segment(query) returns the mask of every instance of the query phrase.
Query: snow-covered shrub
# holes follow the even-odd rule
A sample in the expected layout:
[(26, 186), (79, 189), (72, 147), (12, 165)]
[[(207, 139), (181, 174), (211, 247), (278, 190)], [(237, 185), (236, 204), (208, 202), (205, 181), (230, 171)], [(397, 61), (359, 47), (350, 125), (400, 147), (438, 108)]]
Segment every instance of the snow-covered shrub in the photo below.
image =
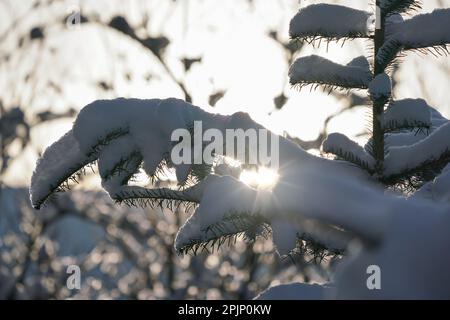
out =
[[(408, 0), (378, 0), (375, 32), (371, 31), (368, 12), (335, 5), (312, 5), (301, 9), (291, 22), (290, 37), (301, 41), (336, 40), (354, 38), (374, 39), (374, 63), (363, 57), (357, 57), (344, 66), (317, 56), (303, 57), (294, 62), (288, 75), (293, 86), (322, 85), (329, 89), (367, 89), (372, 103), (372, 136), (363, 148), (340, 133), (330, 134), (323, 144), (323, 151), (337, 155), (337, 161), (311, 155), (289, 140), (279, 136), (279, 155), (278, 182), (268, 189), (249, 186), (238, 179), (239, 173), (249, 165), (245, 161), (231, 169), (225, 162), (212, 164), (173, 164), (169, 156), (174, 145), (170, 138), (173, 131), (182, 128), (191, 130), (194, 121), (202, 121), (204, 129), (216, 129), (223, 133), (227, 129), (262, 129), (247, 114), (239, 112), (229, 116), (208, 113), (198, 107), (178, 99), (153, 100), (122, 99), (95, 101), (80, 112), (71, 130), (47, 149), (37, 164), (31, 183), (30, 192), (33, 206), (38, 209), (57, 191), (67, 189), (69, 180), (75, 180), (85, 167), (97, 162), (103, 187), (115, 201), (136, 205), (194, 205), (195, 211), (178, 232), (175, 247), (179, 253), (196, 252), (200, 249), (212, 250), (235, 240), (238, 234), (250, 239), (271, 233), (280, 254), (307, 253), (319, 258), (327, 254), (349, 256), (336, 273), (336, 282), (324, 289), (299, 285), (275, 290), (293, 298), (291, 289), (300, 291), (298, 297), (317, 297), (329, 291), (330, 297), (450, 297), (448, 276), (440, 271), (450, 267), (450, 258), (440, 257), (440, 267), (426, 265), (427, 261), (438, 258), (448, 244), (448, 170), (441, 171), (450, 161), (449, 122), (423, 100), (393, 100), (388, 68), (402, 50), (432, 48), (441, 52), (449, 40), (446, 26), (450, 20), (450, 9), (437, 10), (427, 15), (418, 15), (408, 20), (390, 18), (415, 7), (418, 3)], [(150, 178), (158, 180), (162, 171), (172, 167), (180, 188), (155, 188), (129, 183), (141, 167)], [(381, 291), (368, 291), (365, 279), (367, 267), (374, 264), (382, 268), (387, 283)], [(400, 186), (408, 192), (399, 196), (384, 193), (385, 186)], [(433, 274), (427, 287), (419, 280), (429, 272)], [(417, 233), (426, 237), (426, 241), (407, 241)], [(418, 32), (410, 32), (410, 28), (427, 31), (424, 37)], [(260, 297), (275, 297), (267, 292)], [(325, 26), (330, 19), (336, 22)], [(422, 198), (440, 200), (431, 202)], [(353, 244), (358, 241), (360, 248)]]

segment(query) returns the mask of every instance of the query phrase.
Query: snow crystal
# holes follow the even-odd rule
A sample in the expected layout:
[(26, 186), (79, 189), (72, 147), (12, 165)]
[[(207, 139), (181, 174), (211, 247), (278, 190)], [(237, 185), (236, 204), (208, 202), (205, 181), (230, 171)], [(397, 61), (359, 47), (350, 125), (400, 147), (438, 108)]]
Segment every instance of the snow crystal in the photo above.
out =
[(304, 38), (317, 36), (337, 39), (345, 37), (366, 37), (369, 35), (368, 24), (368, 20), (371, 14), (365, 11), (358, 10), (344, 6), (328, 4), (314, 4), (301, 9), (291, 20), (289, 32), (291, 38)]
[(370, 82), (369, 87), (369, 92), (371, 97), (376, 100), (381, 99), (387, 99), (391, 94), (391, 92), (392, 86), (390, 77), (385, 73), (382, 73), (378, 75)]
[(431, 159), (439, 159), (442, 155), (450, 150), (450, 141), (448, 138), (450, 135), (450, 123), (447, 123), (437, 129), (426, 138), (410, 146), (392, 147), (389, 149), (389, 153), (385, 160), (385, 170), (384, 174), (387, 176), (398, 174), (415, 168), (425, 163)]
[(312, 55), (297, 59), (290, 68), (289, 73), (290, 81), (291, 85), (315, 83), (348, 88), (367, 88), (372, 77), (370, 70), (367, 65), (362, 66), (362, 58), (352, 60), (349, 64), (345, 65), (338, 64), (317, 55)]
[(402, 126), (413, 127), (424, 127), (422, 126), (431, 127), (431, 116), (430, 109), (427, 103), (422, 99), (405, 99), (403, 100), (395, 101), (390, 104), (386, 112), (382, 115), (381, 122), (383, 129), (394, 129)]

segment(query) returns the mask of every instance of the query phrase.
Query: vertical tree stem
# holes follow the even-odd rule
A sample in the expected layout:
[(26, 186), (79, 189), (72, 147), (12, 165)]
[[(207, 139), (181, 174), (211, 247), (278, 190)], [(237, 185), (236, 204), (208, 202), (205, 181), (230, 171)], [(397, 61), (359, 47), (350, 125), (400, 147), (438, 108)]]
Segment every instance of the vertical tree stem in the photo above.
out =
[[(373, 136), (373, 152), (375, 159), (377, 163), (377, 173), (381, 174), (383, 166), (384, 156), (384, 133), (381, 127), (380, 119), (384, 109), (384, 101), (378, 100), (373, 100), (373, 106), (372, 110), (373, 122), (372, 126)], [(380, 5), (380, 0), (376, 0), (376, 26), (374, 40), (374, 77), (384, 72), (383, 68), (378, 64), (376, 60), (376, 56), (380, 48), (383, 44), (385, 39), (385, 16), (381, 14)]]

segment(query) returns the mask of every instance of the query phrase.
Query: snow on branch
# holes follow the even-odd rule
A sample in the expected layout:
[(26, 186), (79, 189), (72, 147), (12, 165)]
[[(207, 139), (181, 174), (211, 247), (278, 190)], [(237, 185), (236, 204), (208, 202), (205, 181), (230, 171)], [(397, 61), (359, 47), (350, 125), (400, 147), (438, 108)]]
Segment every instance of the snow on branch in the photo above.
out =
[(364, 148), (359, 145), (355, 142), (351, 140), (346, 136), (342, 134), (338, 133), (331, 133), (323, 143), (322, 148), (324, 152), (335, 154), (335, 155), (364, 169), (369, 172), (373, 172), (375, 165), (375, 161), (373, 157), (364, 150)]
[(424, 53), (430, 52), (435, 55), (449, 54), (446, 46), (450, 43), (450, 33), (447, 31), (450, 30), (450, 9), (437, 9), (430, 13), (418, 15), (401, 23), (395, 25), (396, 32), (389, 36), (387, 40), (379, 50), (376, 57), (376, 62), (380, 67), (385, 68), (393, 61), (402, 50), (418, 50)]
[(450, 160), (450, 122), (448, 122), (437, 129), (424, 139), (410, 146), (392, 147), (389, 148), (389, 152), (384, 163), (385, 167), (384, 176), (387, 178), (392, 178), (407, 175), (418, 174), (431, 168), (443, 168)]
[(94, 155), (88, 156), (81, 152), (80, 147), (77, 141), (74, 137), (72, 129), (56, 142), (46, 149), (43, 155), (38, 161), (32, 177), (30, 189), (30, 196), (32, 204), (34, 208), (39, 208), (53, 192), (61, 191), (64, 188), (68, 188), (68, 180), (77, 181), (78, 177), (83, 173), (83, 168), (97, 159)]
[(218, 248), (223, 244), (233, 244), (240, 235), (252, 238), (260, 234), (264, 235), (268, 233), (267, 220), (258, 214), (258, 208), (253, 206), (257, 196), (257, 191), (232, 177), (228, 176), (220, 176), (210, 175), (204, 181), (200, 182), (203, 193), (200, 205), (179, 230), (175, 240), (175, 249), (179, 254), (196, 253), (199, 249), (204, 250), (213, 251)]
[[(183, 191), (159, 189), (150, 189), (125, 186), (131, 177), (138, 171), (141, 164), (148, 175), (156, 179), (163, 169), (171, 165), (167, 158), (172, 147), (171, 134), (176, 129), (182, 128), (186, 129), (196, 120), (201, 120), (205, 127), (215, 127), (219, 129), (248, 122), (252, 125), (251, 119), (239, 114), (232, 116), (223, 116), (210, 114), (197, 107), (178, 99), (155, 99), (145, 100), (120, 98), (112, 100), (101, 100), (93, 102), (82, 109), (76, 119), (72, 130), (47, 149), (39, 161), (33, 175), (30, 191), (33, 207), (38, 208), (55, 192), (69, 188), (69, 180), (77, 181), (78, 176), (83, 173), (84, 167), (98, 160), (103, 186), (116, 201), (123, 201), (130, 205), (145, 204), (158, 204), (160, 200), (198, 201)], [(179, 180), (202, 173), (201, 168), (182, 165), (173, 165)]]
[(450, 203), (450, 164), (448, 164), (437, 177), (432, 181), (426, 183), (417, 191), (409, 198), (414, 199), (420, 198), (427, 199), (437, 202), (445, 202)]
[(396, 131), (406, 129), (423, 128), (428, 129), (432, 126), (430, 108), (424, 99), (403, 99), (405, 100), (394, 101), (388, 106), (387, 110), (382, 116), (381, 121), (382, 129), (386, 132)]
[(386, 101), (391, 95), (392, 86), (390, 77), (385, 73), (380, 73), (370, 82), (369, 87), (369, 93), (372, 100), (382, 100)]
[(321, 261), (325, 256), (332, 255), (341, 254), (346, 251), (348, 245), (353, 238), (344, 231), (328, 225), (309, 219), (301, 219), (300, 217), (294, 221), (286, 219), (279, 219), (275, 218), (270, 220), (273, 242), (280, 256), (294, 255), (299, 254), (312, 256), (314, 260)]
[(396, 14), (404, 13), (409, 11), (413, 11), (421, 9), (421, 1), (415, 0), (381, 0), (380, 2), (380, 6), (381, 14), (385, 16)]
[(291, 19), (289, 32), (291, 39), (298, 39), (302, 41), (313, 41), (316, 39), (325, 38), (329, 40), (338, 40), (344, 38), (366, 38), (370, 37), (370, 33), (368, 29), (368, 21), (371, 14), (365, 11), (355, 9), (344, 6), (329, 4), (315, 4), (303, 8)]
[(342, 65), (316, 55), (312, 55), (297, 59), (290, 68), (289, 72), (290, 84), (301, 87), (313, 84), (322, 85), (329, 89), (340, 88), (350, 89), (354, 88), (367, 89), (372, 77), (367, 60), (363, 57), (356, 58), (346, 65)]
[[(417, 143), (422, 140), (426, 138), (429, 134), (448, 122), (449, 120), (442, 116), (437, 110), (430, 106), (426, 105), (430, 113), (431, 119), (429, 128), (424, 128), (427, 130), (422, 130), (423, 128), (419, 126), (418, 130), (412, 130), (406, 127), (399, 132), (393, 131), (385, 134), (385, 145), (387, 146), (387, 150), (392, 147), (408, 146)], [(394, 104), (399, 103), (405, 108), (411, 103), (415, 105), (413, 108), (419, 108), (418, 105), (422, 105), (425, 107), (426, 102), (419, 99), (415, 100), (411, 99), (402, 100), (393, 102)], [(417, 113), (423, 114), (419, 117), (422, 118), (420, 121), (425, 120), (424, 112), (422, 107), (420, 113), (417, 109)], [(384, 121), (384, 126), (389, 126), (389, 121)], [(414, 119), (418, 119), (416, 115), (414, 115)], [(411, 119), (413, 119), (413, 115), (411, 115)], [(370, 139), (368, 143), (370, 145)], [(413, 122), (416, 120), (412, 120)]]

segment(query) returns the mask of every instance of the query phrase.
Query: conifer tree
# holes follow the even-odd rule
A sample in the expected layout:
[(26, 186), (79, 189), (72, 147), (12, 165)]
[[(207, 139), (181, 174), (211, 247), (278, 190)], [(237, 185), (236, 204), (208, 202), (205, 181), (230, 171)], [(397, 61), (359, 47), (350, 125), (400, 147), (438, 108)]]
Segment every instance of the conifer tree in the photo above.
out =
[[(419, 1), (407, 0), (377, 0), (375, 10), (375, 30), (371, 31), (370, 25), (372, 20), (371, 13), (338, 5), (318, 4), (307, 6), (301, 9), (290, 22), (290, 37), (298, 41), (312, 43), (323, 40), (328, 42), (360, 38), (367, 39), (373, 49), (373, 55), (370, 62), (363, 56), (354, 59), (346, 65), (341, 65), (315, 55), (300, 58), (294, 62), (290, 70), (290, 83), (301, 88), (307, 85), (320, 85), (330, 90), (337, 89), (367, 89), (372, 102), (371, 119), (371, 136), (364, 149), (341, 134), (330, 134), (323, 144), (323, 150), (361, 167), (387, 186), (396, 186), (403, 190), (412, 192), (437, 175), (450, 160), (447, 138), (449, 128), (442, 126), (441, 117), (422, 99), (394, 100), (391, 90), (391, 81), (389, 73), (393, 65), (401, 63), (400, 58), (409, 51), (414, 50), (425, 54), (444, 55), (448, 54), (447, 45), (450, 41), (450, 36), (447, 31), (450, 25), (449, 9), (439, 9), (427, 14), (417, 14), (405, 21), (402, 14), (413, 14), (421, 8)], [(428, 149), (432, 152), (422, 152)]]
[[(37, 209), (56, 192), (69, 188), (69, 180), (76, 180), (86, 166), (97, 162), (103, 187), (115, 201), (134, 205), (169, 206), (187, 204), (195, 206), (195, 211), (178, 233), (175, 246), (179, 253), (215, 250), (224, 244), (231, 244), (240, 234), (249, 239), (271, 233), (280, 254), (290, 254), (295, 251), (321, 259), (328, 254), (343, 255), (351, 240), (358, 237), (371, 244), (382, 243), (389, 215), (397, 209), (425, 210), (426, 206), (413, 207), (391, 198), (385, 199), (367, 186), (399, 187), (405, 192), (404, 197), (431, 197), (445, 201), (450, 197), (447, 189), (450, 155), (450, 123), (422, 99), (395, 100), (392, 96), (390, 69), (401, 55), (413, 50), (425, 53), (446, 54), (450, 36), (450, 9), (440, 9), (427, 14), (418, 14), (404, 21), (402, 14), (419, 9), (419, 2), (411, 0), (376, 0), (375, 31), (370, 29), (371, 13), (337, 5), (319, 4), (303, 7), (290, 22), (290, 37), (295, 40), (311, 43), (362, 38), (372, 43), (374, 52), (370, 62), (366, 57), (356, 57), (343, 66), (316, 55), (301, 57), (294, 62), (289, 71), (290, 84), (301, 88), (305, 86), (323, 87), (327, 90), (367, 90), (372, 103), (372, 135), (364, 148), (340, 133), (330, 134), (322, 145), (323, 151), (337, 156), (336, 161), (313, 156), (285, 138), (280, 137), (280, 167), (278, 173), (281, 180), (271, 191), (248, 187), (236, 179), (248, 164), (244, 161), (238, 167), (223, 161), (212, 164), (173, 164), (169, 155), (173, 145), (170, 138), (173, 131), (180, 128), (192, 130), (194, 121), (202, 121), (204, 129), (213, 128), (223, 132), (227, 129), (263, 128), (247, 115), (239, 112), (229, 116), (212, 115), (195, 106), (177, 99), (153, 100), (121, 99), (93, 102), (80, 112), (71, 130), (46, 150), (36, 167), (30, 189), (32, 205)], [(158, 180), (162, 171), (168, 167), (175, 170), (179, 188), (151, 188), (128, 184), (141, 167), (152, 178)], [(292, 224), (292, 214), (297, 222)]]

